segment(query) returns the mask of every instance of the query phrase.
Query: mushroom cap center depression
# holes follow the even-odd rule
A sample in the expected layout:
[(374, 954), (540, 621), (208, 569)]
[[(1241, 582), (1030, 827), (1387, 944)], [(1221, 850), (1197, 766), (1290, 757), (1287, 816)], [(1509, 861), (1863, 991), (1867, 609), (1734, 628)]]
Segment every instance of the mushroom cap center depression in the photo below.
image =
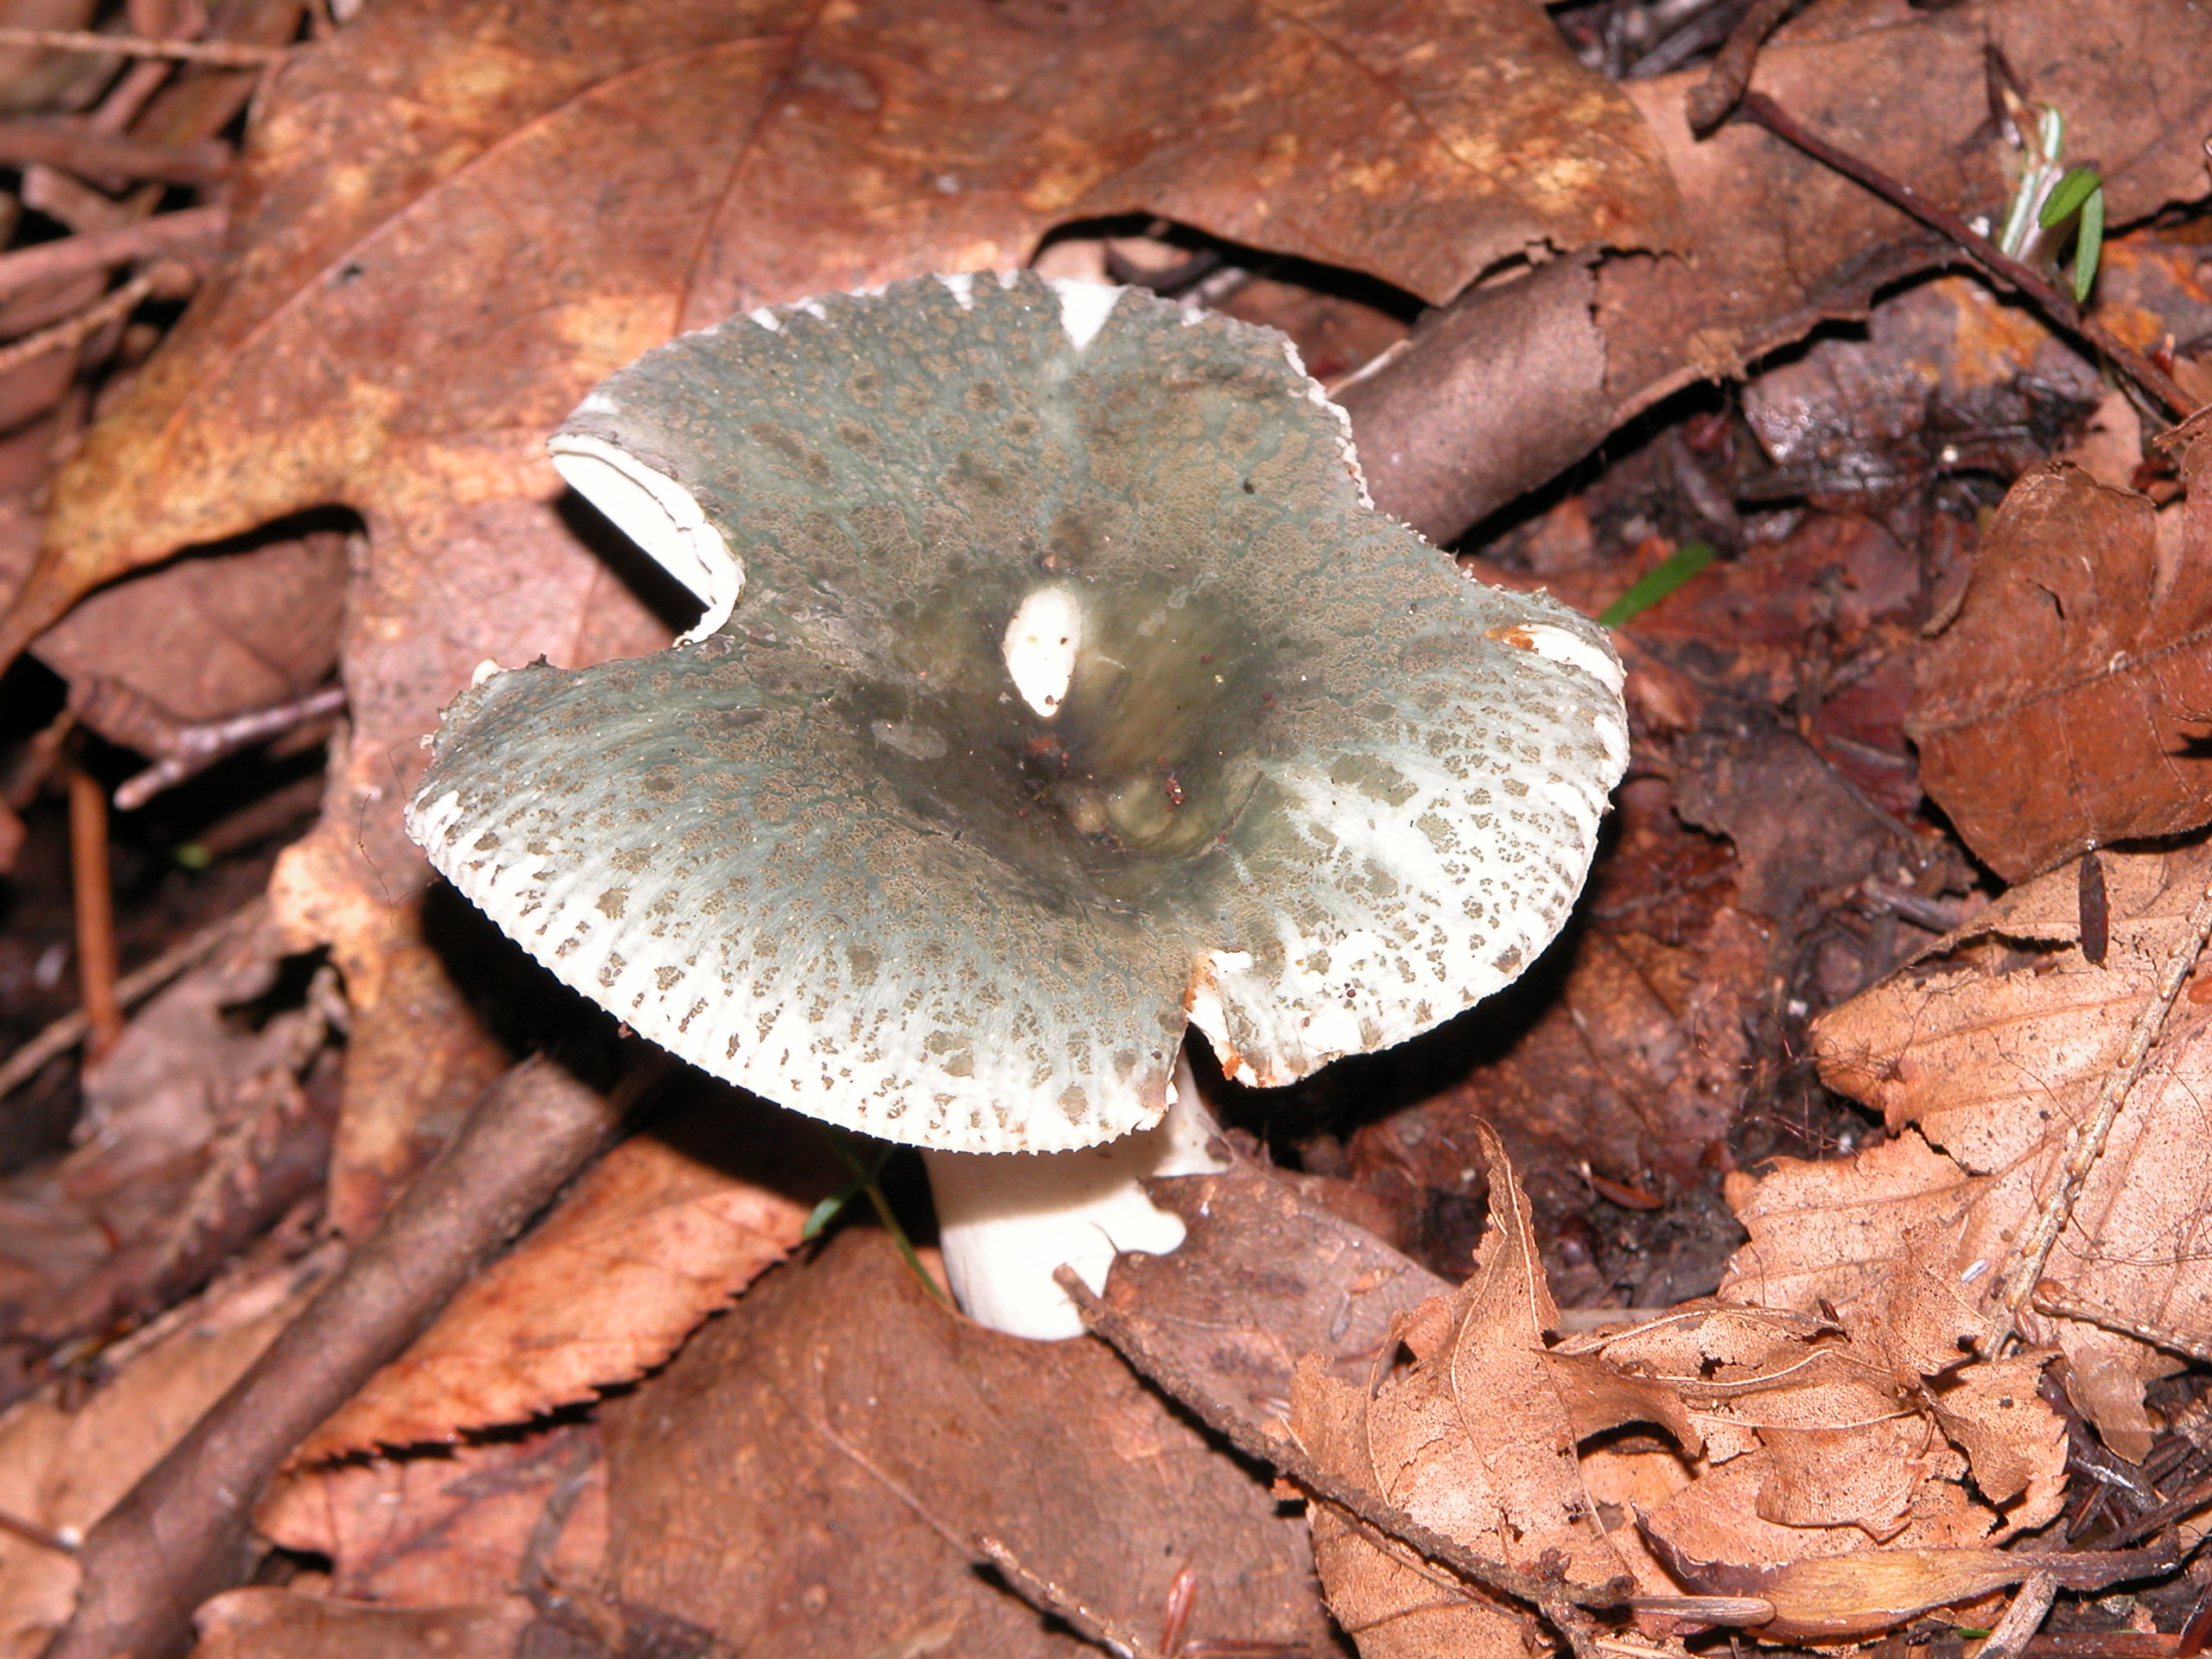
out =
[(1179, 887), (1178, 869), (1205, 856), (1250, 801), (1284, 693), (1268, 668), (1279, 657), (1215, 588), (1181, 582), (1173, 572), (1120, 581), (1072, 578), (1031, 568), (1009, 584), (1003, 570), (953, 582), (893, 607), (884, 671), (857, 684), (848, 698), (883, 774), (918, 829), (969, 838), (1061, 908), (1125, 910)]

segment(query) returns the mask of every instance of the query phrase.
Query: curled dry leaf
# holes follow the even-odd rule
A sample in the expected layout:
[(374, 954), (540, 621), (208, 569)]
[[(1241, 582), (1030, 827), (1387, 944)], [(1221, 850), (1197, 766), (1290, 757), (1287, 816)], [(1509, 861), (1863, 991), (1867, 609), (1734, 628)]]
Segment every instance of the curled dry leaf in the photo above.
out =
[(559, 1406), (591, 1398), (597, 1388), (632, 1380), (666, 1358), (696, 1325), (798, 1243), (812, 1203), (830, 1184), (799, 1198), (723, 1170), (691, 1152), (710, 1118), (722, 1149), (742, 1146), (748, 1136), (772, 1144), (781, 1126), (767, 1109), (720, 1094), (665, 1131), (629, 1140), (607, 1155), (513, 1251), (468, 1283), (407, 1351), (381, 1370), (300, 1449), (299, 1459), (310, 1462), (376, 1447), (452, 1441), (464, 1430), (519, 1422)]
[(1955, 620), (1924, 649), (1910, 732), (1920, 746), (1924, 784), (1976, 852), (2008, 880), (2017, 880), (2088, 846), (2194, 830), (2212, 818), (2212, 760), (2204, 746), (2212, 721), (2212, 447), (2196, 443), (2183, 461), (2188, 499), (2159, 515), (2142, 495), (2099, 483), (2079, 467), (2056, 461), (2031, 470), (2012, 486), (1984, 540)]
[[(1558, 1321), (1529, 1234), (1528, 1206), (1494, 1135), (1484, 1130), (1495, 1223), (1477, 1254), (1477, 1274), (1462, 1288), (1415, 1313), (1405, 1330), (1417, 1358), (1410, 1370), (1373, 1391), (1338, 1380), (1318, 1357), (1306, 1360), (1293, 1380), (1291, 1428), (1311, 1459), (1478, 1553), (1517, 1567), (1593, 1586), (1633, 1573), (1632, 1560), (1609, 1539), (1581, 1479), (1574, 1449), (1581, 1436), (1625, 1421), (1662, 1421), (1694, 1440), (1687, 1417), (1671, 1392), (1548, 1353), (1543, 1333)], [(1318, 1502), (1311, 1510), (1316, 1560), (1332, 1611), (1368, 1659), (1402, 1655), (1520, 1656), (1531, 1628), (1529, 1611), (1491, 1598), (1376, 1541), (1351, 1517)], [(1672, 1586), (1656, 1581), (1644, 1589), (1669, 1594)]]
[[(2112, 922), (2105, 965), (2091, 965), (2077, 946), (2076, 873), (2066, 867), (2015, 889), (1910, 969), (1824, 1016), (1815, 1033), (1823, 1078), (1882, 1111), (1893, 1138), (1846, 1160), (1819, 1164), (1785, 1160), (1764, 1179), (1737, 1178), (1730, 1195), (1751, 1238), (1735, 1255), (1722, 1294), (1808, 1310), (1831, 1305), (1855, 1338), (1902, 1370), (1933, 1375), (1961, 1363), (2012, 1262), (2012, 1251), (2053, 1180), (2067, 1130), (2088, 1111), (2203, 884), (2207, 855), (2201, 845), (2168, 854), (2104, 855)], [(2046, 1269), (2071, 1300), (2111, 1309), (2146, 1326), (2200, 1332), (2212, 1318), (2206, 1192), (2210, 1007), (2183, 997), (2120, 1115)], [(2137, 1459), (2150, 1443), (2141, 1389), (2180, 1363), (2139, 1339), (2067, 1319), (2035, 1325), (2066, 1355), (2068, 1390), (2116, 1452)], [(1987, 1417), (1955, 1406), (1965, 1445)]]
[[(1779, 1638), (1873, 1632), (2018, 1579), (1994, 1545), (2057, 1514), (2066, 1468), (2064, 1427), (2036, 1393), (2044, 1353), (1973, 1368), (1931, 1384), (1825, 1317), (1714, 1301), (1693, 1303), (1628, 1330), (1548, 1344), (1556, 1314), (1529, 1242), (1527, 1202), (1495, 1139), (1484, 1130), (1495, 1206), (1472, 1280), (1397, 1321), (1393, 1332), (1414, 1363), (1376, 1384), (1332, 1376), (1327, 1355), (1309, 1355), (1293, 1382), (1291, 1427), (1311, 1459), (1478, 1554), (1581, 1586), (1630, 1581), (1641, 1595), (1747, 1598), (1777, 1606), (1758, 1633)], [(1530, 1611), (1489, 1599), (1323, 1503), (1311, 1507), (1317, 1562), (1332, 1611), (1369, 1659), (1400, 1654), (1510, 1655), (1529, 1632)], [(1671, 1443), (1605, 1433), (1630, 1424), (1662, 1431)], [(1838, 1559), (1857, 1564), (1857, 1577), (1820, 1565)], [(1699, 1616), (1677, 1602), (1665, 1618)]]
[(596, 1425), (568, 1423), (515, 1436), (498, 1436), (418, 1455), (359, 1459), (291, 1471), (279, 1480), (255, 1513), (256, 1529), (282, 1548), (323, 1557), (329, 1562), (328, 1595), (414, 1609), (495, 1604), (516, 1586), (549, 1579), (556, 1583), (589, 1583), (601, 1568), (607, 1543), (607, 1490)]

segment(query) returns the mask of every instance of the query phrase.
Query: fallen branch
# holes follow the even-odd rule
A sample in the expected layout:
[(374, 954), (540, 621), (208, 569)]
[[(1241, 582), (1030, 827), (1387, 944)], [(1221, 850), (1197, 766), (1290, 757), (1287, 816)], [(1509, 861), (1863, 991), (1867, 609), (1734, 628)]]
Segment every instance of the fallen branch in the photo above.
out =
[(98, 1058), (120, 1037), (124, 1023), (118, 988), (118, 955), (115, 938), (106, 797), (98, 782), (77, 763), (70, 765), (67, 774), (73, 900), (79, 999), (90, 1058)]
[[(269, 914), (267, 899), (258, 896), (236, 912), (201, 929), (143, 967), (115, 982), (115, 995), (119, 1006), (127, 1011), (210, 955), (231, 939), (261, 925)], [(77, 1046), (87, 1033), (89, 1023), (81, 1007), (58, 1019), (0, 1064), (0, 1098), (4, 1096), (37, 1074), (51, 1059)]]
[(664, 1072), (656, 1056), (645, 1057), (612, 1095), (601, 1096), (550, 1059), (531, 1059), (512, 1069), (480, 1096), (461, 1127), (333, 1280), (221, 1399), (87, 1534), (79, 1554), (83, 1586), (74, 1615), (46, 1648), (43, 1659), (155, 1659), (182, 1649), (199, 1603), (235, 1583), (245, 1565), (245, 1522), (264, 1486), (297, 1444), (419, 1333), (460, 1286), (590, 1160), (617, 1130), (630, 1104)]
[(92, 31), (5, 26), (0, 26), (0, 47), (27, 47), (59, 51), (168, 60), (225, 67), (262, 68), (284, 60), (292, 54), (292, 48), (261, 46), (224, 41), (201, 41), (160, 39), (134, 35), (105, 35)]
[(168, 252), (189, 260), (196, 253), (211, 253), (228, 229), (228, 212), (224, 207), (211, 206), (183, 209), (110, 231), (69, 237), (0, 256), (0, 299), (35, 287)]
[(133, 810), (162, 792), (249, 744), (286, 734), (309, 721), (343, 712), (347, 703), (344, 685), (333, 683), (274, 705), (216, 720), (168, 726), (156, 741), (156, 763), (126, 780), (114, 793), (114, 804), (121, 810)]
[(211, 139), (184, 147), (157, 144), (77, 127), (29, 121), (0, 121), (0, 164), (16, 167), (41, 162), (78, 175), (89, 175), (184, 185), (213, 183), (228, 174), (233, 156), (230, 146)]
[(1993, 279), (2024, 295), (2051, 323), (2092, 346), (2132, 378), (2175, 420), (2184, 419), (2196, 407), (2174, 380), (2139, 352), (2120, 341), (2041, 273), (2008, 255), (1955, 213), (1933, 203), (1916, 188), (1814, 135), (1763, 92), (1745, 94), (1737, 109), (1738, 118), (1751, 122), (1818, 162), (1855, 181), (1958, 245)]
[(181, 261), (163, 257), (98, 301), (56, 323), (0, 347), (0, 375), (10, 373), (28, 361), (54, 353), (73, 349), (106, 325), (127, 315), (148, 297), (177, 298), (189, 293), (197, 282), (197, 274)]

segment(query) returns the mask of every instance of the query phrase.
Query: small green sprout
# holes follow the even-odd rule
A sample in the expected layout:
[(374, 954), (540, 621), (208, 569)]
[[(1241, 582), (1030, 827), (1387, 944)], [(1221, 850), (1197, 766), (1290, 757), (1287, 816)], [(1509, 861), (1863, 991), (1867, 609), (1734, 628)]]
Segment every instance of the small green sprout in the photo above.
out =
[(1643, 575), (1600, 613), (1598, 621), (1607, 628), (1618, 628), (1676, 590), (1713, 563), (1717, 556), (1716, 550), (1709, 543), (1700, 541), (1686, 543), (1663, 562)]
[(2072, 276), (2072, 291), (2077, 304), (2086, 302), (2096, 274), (2103, 238), (2106, 201), (2101, 176), (2094, 168), (2079, 165), (2064, 173), (2037, 213), (2037, 224), (2044, 232), (2054, 231), (2078, 214)]
[(2071, 288), (2076, 304), (2086, 304), (2100, 263), (2107, 205), (2101, 175), (2090, 166), (2061, 167), (2066, 126), (2063, 114), (2049, 105), (2041, 105), (2033, 131), (2023, 131), (2021, 172), (1998, 242), (2004, 253), (2025, 262), (2063, 245), (2064, 226), (2075, 222)]
[(939, 1302), (948, 1302), (945, 1294), (921, 1262), (907, 1234), (897, 1218), (880, 1185), (880, 1173), (896, 1148), (887, 1145), (879, 1146), (867, 1158), (855, 1149), (855, 1137), (835, 1126), (823, 1125), (822, 1131), (852, 1172), (850, 1179), (813, 1208), (802, 1230), (802, 1241), (810, 1242), (822, 1235), (855, 1198), (864, 1194), (906, 1264), (928, 1293)]

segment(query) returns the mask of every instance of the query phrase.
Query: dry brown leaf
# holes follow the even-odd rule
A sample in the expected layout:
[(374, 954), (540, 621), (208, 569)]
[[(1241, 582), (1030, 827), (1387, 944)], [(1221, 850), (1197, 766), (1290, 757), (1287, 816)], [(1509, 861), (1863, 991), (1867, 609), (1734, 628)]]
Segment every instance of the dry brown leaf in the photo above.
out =
[[(1599, 1398), (1577, 1361), (1553, 1361), (1544, 1335), (1558, 1321), (1529, 1231), (1529, 1208), (1494, 1135), (1484, 1132), (1491, 1182), (1493, 1225), (1478, 1252), (1476, 1274), (1442, 1306), (1441, 1317), (1415, 1319), (1425, 1336), (1412, 1370), (1375, 1390), (1339, 1382), (1315, 1358), (1302, 1363), (1293, 1383), (1291, 1429), (1314, 1464), (1480, 1554), (1525, 1569), (1556, 1571), (1575, 1584), (1595, 1585), (1633, 1571), (1633, 1562), (1606, 1537), (1576, 1464), (1576, 1440), (1600, 1426), (1586, 1416)], [(1526, 1611), (1489, 1599), (1377, 1547), (1360, 1526), (1332, 1505), (1311, 1506), (1316, 1562), (1333, 1613), (1368, 1659), (1410, 1655), (1520, 1656), (1531, 1628)], [(1674, 1401), (1619, 1376), (1612, 1423), (1681, 1414)]]
[[(1786, 1160), (1763, 1179), (1738, 1179), (1731, 1195), (1751, 1239), (1735, 1256), (1723, 1294), (1808, 1310), (1827, 1300), (1862, 1341), (1927, 1374), (1962, 1359), (1961, 1338), (1980, 1330), (2047, 1185), (2066, 1132), (2089, 1108), (2203, 884), (2206, 853), (2199, 847), (2164, 855), (2105, 855), (2113, 936), (2106, 965), (2088, 963), (2075, 944), (2023, 954), (2007, 941), (2071, 939), (2076, 929), (2076, 874), (2064, 868), (2012, 891), (1913, 968), (1828, 1014), (1815, 1029), (1823, 1076), (1833, 1086), (1881, 1109), (1895, 1138), (1847, 1160), (1819, 1165)], [(2212, 1260), (2207, 1257), (2208, 1057), (2212, 1009), (2183, 998), (2125, 1107), (2046, 1268), (2069, 1296), (2153, 1326), (2201, 1331), (2212, 1318)], [(2150, 1441), (2141, 1388), (2179, 1364), (2144, 1342), (2073, 1319), (2041, 1325), (2067, 1357), (2069, 1392), (2116, 1451), (2138, 1458)]]
[[(596, 1425), (581, 1422), (463, 1444), (450, 1449), (396, 1459), (380, 1458), (291, 1471), (279, 1480), (255, 1512), (256, 1529), (282, 1548), (324, 1558), (329, 1564), (328, 1595), (414, 1609), (495, 1603), (525, 1578), (525, 1568), (565, 1583), (591, 1583), (603, 1567), (607, 1540), (607, 1484)], [(550, 1514), (558, 1535), (549, 1542), (541, 1534)]]
[(598, 1388), (631, 1381), (668, 1357), (694, 1327), (798, 1243), (812, 1204), (830, 1184), (797, 1198), (702, 1160), (698, 1151), (741, 1156), (748, 1141), (775, 1144), (782, 1114), (721, 1090), (660, 1133), (632, 1138), (607, 1154), (514, 1250), (468, 1283), (400, 1357), (384, 1368), (299, 1450), (298, 1459), (309, 1463), (367, 1449), (454, 1440), (463, 1430), (520, 1422), (556, 1407), (592, 1398)]
[[(245, 1262), (232, 1278), (137, 1333), (108, 1356), (117, 1370), (108, 1382), (73, 1410), (62, 1406), (54, 1388), (18, 1404), (0, 1419), (0, 1509), (54, 1531), (82, 1535), (156, 1463), (281, 1332), (336, 1265), (339, 1253), (328, 1248), (290, 1262), (273, 1249)], [(0, 1549), (0, 1654), (20, 1659), (36, 1654), (74, 1607), (78, 1575), (74, 1559), (10, 1537)]]
[(509, 1659), (536, 1617), (531, 1604), (520, 1595), (507, 1595), (489, 1604), (433, 1609), (391, 1608), (372, 1604), (340, 1602), (276, 1588), (251, 1587), (227, 1592), (204, 1604), (196, 1617), (200, 1637), (192, 1659), (289, 1659), (310, 1653), (322, 1659), (412, 1659), (431, 1653), (442, 1659)]
[[(89, 724), (113, 741), (154, 753), (165, 725), (215, 720), (281, 703), (321, 685), (336, 665), (347, 570), (346, 538), (337, 532), (320, 531), (235, 553), (192, 558), (93, 594), (38, 641), (37, 655), (73, 683), (73, 699)], [(131, 704), (149, 705), (135, 723)], [(95, 684), (106, 689), (105, 698), (91, 697)]]
[(1499, 261), (1541, 248), (1662, 245), (1678, 211), (1652, 139), (1619, 92), (1578, 64), (1547, 22), (1513, 0), (1437, 0), (1383, 14), (1336, 0), (1185, 9), (1161, 3), (1084, 9), (778, 0), (545, 12), (411, 2), (378, 10), (286, 67), (267, 94), (240, 170), (241, 251), (58, 486), (50, 562), (23, 616), (153, 558), (338, 498), (388, 513), (450, 493), (543, 499), (552, 489), (534, 444), (591, 383), (654, 342), (763, 302), (935, 270), (1017, 265), (1053, 223), (1145, 209), (1268, 249), (1364, 270), (1440, 302)]
[(849, 1227), (812, 1258), (772, 1274), (690, 1343), (666, 1370), (601, 1408), (609, 1470), (611, 1544), (607, 1587), (621, 1606), (700, 1626), (734, 1650), (809, 1659), (905, 1652), (1065, 1659), (1095, 1653), (976, 1573), (974, 1536), (995, 1535), (1026, 1565), (1131, 1630), (1158, 1631), (1172, 1586), (1186, 1568), (1197, 1582), (1187, 1641), (1325, 1651), (1330, 1639), (1313, 1587), (1303, 1522), (1098, 1343), (1011, 1338), (963, 1321), (926, 1294), (880, 1233)]
[(2033, 468), (2014, 485), (1984, 539), (1956, 619), (1923, 650), (1910, 733), (1921, 747), (1924, 783), (1975, 851), (2008, 880), (2018, 880), (2088, 846), (2193, 830), (2212, 818), (2212, 769), (2202, 749), (2212, 710), (2212, 448), (2194, 444), (2183, 465), (2189, 493), (2178, 547), (2164, 544), (2151, 502), (2131, 491), (2107, 487), (2065, 461)]
[(1660, 1548), (1675, 1575), (1708, 1594), (1756, 1597), (1773, 1602), (1777, 1616), (1759, 1631), (1779, 1641), (1840, 1642), (1893, 1628), (1923, 1612), (1969, 1602), (2046, 1571), (2070, 1587), (2092, 1590), (2171, 1569), (2171, 1557), (2152, 1551), (2038, 1554), (1969, 1548), (1864, 1550), (1796, 1560), (1779, 1567), (1746, 1569), (1704, 1561), (1681, 1550)]
[(1318, 1353), (1344, 1382), (1363, 1379), (1403, 1317), (1449, 1286), (1360, 1227), (1325, 1208), (1274, 1171), (1239, 1156), (1223, 1173), (1160, 1181), (1152, 1186), (1154, 1203), (1185, 1219), (1185, 1241), (1169, 1254), (1121, 1254), (1113, 1262), (1103, 1300), (1142, 1335), (1148, 1351), (1168, 1357), (1214, 1406), (1265, 1434), (1277, 1434), (1300, 1359)]

